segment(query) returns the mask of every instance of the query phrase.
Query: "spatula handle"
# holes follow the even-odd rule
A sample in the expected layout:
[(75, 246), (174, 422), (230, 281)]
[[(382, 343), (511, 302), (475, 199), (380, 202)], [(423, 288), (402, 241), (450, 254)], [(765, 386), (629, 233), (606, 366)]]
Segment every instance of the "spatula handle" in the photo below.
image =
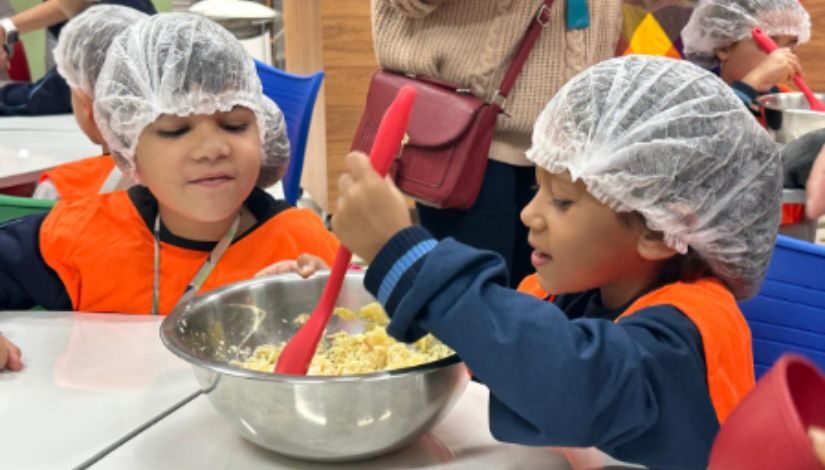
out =
[[(799, 73), (793, 75), (793, 81), (809, 102), (811, 109), (817, 111), (825, 111), (825, 106), (813, 93)], [(764, 33), (759, 27), (752, 29), (752, 37), (758, 47), (768, 54), (773, 52), (779, 48), (771, 37)]]
[[(282, 352), (276, 365), (275, 372), (282, 374), (305, 375), (308, 369), (322, 335), (330, 318), (352, 256), (351, 251), (342, 245), (336, 254), (330, 274), (317, 305), (308, 320), (290, 340)], [(405, 85), (399, 91), (394, 100), (383, 116), (370, 152), (370, 161), (374, 169), (383, 176), (387, 173), (393, 160), (400, 150), (402, 139), (406, 131), (416, 92), (415, 88)]]

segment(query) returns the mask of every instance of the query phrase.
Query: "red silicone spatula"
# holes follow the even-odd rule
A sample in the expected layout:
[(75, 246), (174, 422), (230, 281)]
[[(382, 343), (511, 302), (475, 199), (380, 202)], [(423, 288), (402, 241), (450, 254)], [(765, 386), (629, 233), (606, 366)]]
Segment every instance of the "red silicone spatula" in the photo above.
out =
[[(810, 105), (810, 109), (819, 112), (825, 112), (825, 103), (816, 98), (816, 97), (806, 83), (801, 75), (798, 73), (794, 75), (793, 80), (802, 93), (804, 94)], [(758, 47), (768, 54), (772, 53), (778, 48), (775, 42), (759, 28), (752, 28), (752, 36)]]
[[(319, 302), (307, 321), (288, 342), (281, 354), (275, 368), (275, 373), (298, 375), (305, 375), (323, 333), (330, 318), (352, 255), (351, 251), (342, 245), (337, 252), (328, 280), (321, 295)], [(415, 87), (403, 86), (383, 116), (370, 152), (370, 160), (373, 167), (380, 175), (385, 176), (398, 152), (406, 130), (416, 93)]]

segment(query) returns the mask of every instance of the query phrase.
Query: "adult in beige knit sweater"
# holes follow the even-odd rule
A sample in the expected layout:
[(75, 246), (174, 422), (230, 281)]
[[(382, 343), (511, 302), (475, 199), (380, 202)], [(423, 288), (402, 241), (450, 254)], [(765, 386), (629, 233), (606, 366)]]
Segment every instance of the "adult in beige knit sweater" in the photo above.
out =
[[(566, 2), (579, 0), (556, 0), (552, 6), (549, 24), (542, 31), (499, 116), (481, 191), (474, 206), (467, 210), (439, 209), (418, 205), (421, 224), (438, 238), (450, 236), (470, 245), (499, 252), (507, 260), (511, 284), (515, 285), (532, 270), (526, 229), (519, 220), (520, 209), (532, 198), (535, 181), (534, 170), (525, 158), (534, 121), (545, 104), (566, 81), (589, 66), (612, 56), (622, 27), (621, 0), (588, 0), (590, 26), (586, 29), (567, 29), (565, 17)], [(543, 0), (371, 0), (374, 43), (378, 62), (383, 69), (433, 77), (466, 86), (477, 96), (488, 100), (492, 98), (530, 22), (534, 20)], [(636, 2), (652, 7), (685, 2), (645, 0)]]

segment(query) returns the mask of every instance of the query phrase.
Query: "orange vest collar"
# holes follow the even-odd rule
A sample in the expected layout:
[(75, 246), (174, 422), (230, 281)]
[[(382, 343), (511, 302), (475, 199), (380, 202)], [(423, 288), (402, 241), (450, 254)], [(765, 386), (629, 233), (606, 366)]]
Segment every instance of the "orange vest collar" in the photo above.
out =
[[(619, 321), (645, 308), (658, 305), (670, 305), (681, 311), (696, 325), (701, 335), (705, 358), (709, 393), (720, 424), (724, 421), (736, 405), (755, 384), (750, 330), (731, 293), (719, 280), (706, 278), (692, 283), (680, 282), (669, 284), (642, 296), (630, 305), (615, 321)], [(539, 285), (537, 274), (531, 274), (520, 283), (518, 290), (543, 299), (550, 295)]]

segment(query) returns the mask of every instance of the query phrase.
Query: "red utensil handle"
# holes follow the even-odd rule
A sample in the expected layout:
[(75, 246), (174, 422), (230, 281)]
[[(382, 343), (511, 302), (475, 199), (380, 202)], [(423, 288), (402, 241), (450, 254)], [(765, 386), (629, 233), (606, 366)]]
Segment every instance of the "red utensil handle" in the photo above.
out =
[[(386, 175), (392, 162), (399, 151), (401, 144), (409, 119), (416, 92), (415, 88), (408, 85), (401, 88), (382, 118), (373, 144), (370, 153), (370, 161), (374, 169), (382, 176)], [(349, 266), (352, 255), (351, 251), (342, 245), (337, 251), (329, 278), (320, 298), (318, 309), (323, 305), (324, 311), (331, 313), (341, 287), (345, 273)], [(329, 315), (327, 313), (324, 325), (328, 322)]]
[(394, 159), (400, 150), (402, 141), (406, 131), (416, 93), (415, 88), (409, 85), (405, 85), (398, 92), (395, 98), (383, 116), (370, 152), (370, 161), (374, 169), (382, 176), (386, 175)]
[[(289, 341), (280, 356), (274, 372), (282, 374), (305, 375), (307, 371), (332, 312), (352, 256), (351, 251), (342, 245), (337, 251), (329, 277), (317, 305), (309, 319)], [(370, 154), (370, 161), (374, 169), (383, 176), (386, 174), (394, 158), (400, 149), (402, 139), (406, 130), (415, 96), (416, 90), (410, 86), (404, 86), (400, 90), (382, 118)]]
[(778, 47), (774, 41), (759, 28), (757, 27), (752, 29), (752, 37), (754, 41), (760, 49), (762, 49), (765, 53), (769, 54), (775, 51)]
[[(797, 72), (793, 77), (793, 81), (799, 89), (805, 96), (809, 103), (812, 110), (823, 112), (825, 110), (825, 106), (813, 93), (806, 83), (802, 76)], [(751, 32), (754, 41), (765, 53), (770, 54), (779, 48), (774, 41), (759, 28), (753, 28)]]
[(795, 84), (803, 94), (807, 95), (805, 96), (815, 97), (812, 90), (808, 86), (800, 74), (794, 74), (793, 80)]

